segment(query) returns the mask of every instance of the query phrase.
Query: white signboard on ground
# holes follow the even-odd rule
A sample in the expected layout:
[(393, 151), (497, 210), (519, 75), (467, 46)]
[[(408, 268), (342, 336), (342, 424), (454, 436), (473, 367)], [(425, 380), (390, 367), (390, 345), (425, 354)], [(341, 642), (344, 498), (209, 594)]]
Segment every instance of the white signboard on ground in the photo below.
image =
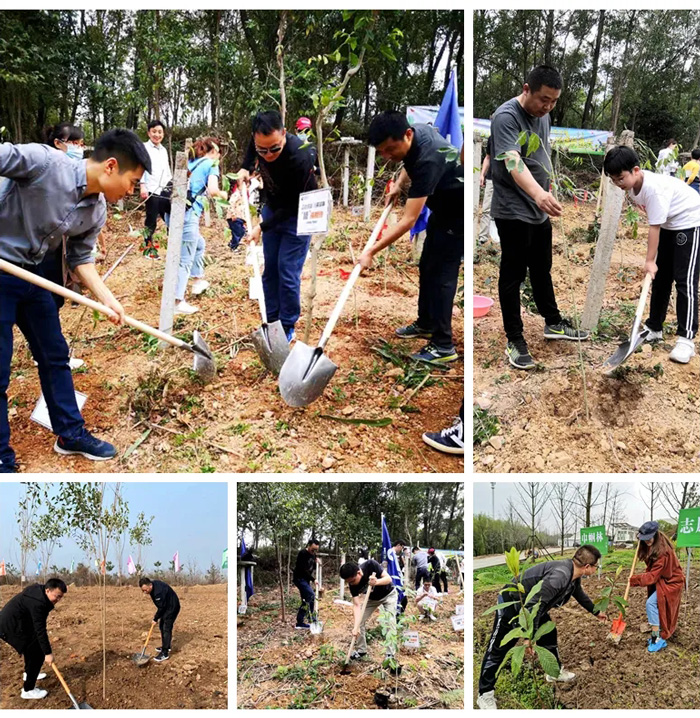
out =
[(425, 609), (430, 609), (434, 611), (438, 604), (437, 600), (427, 597), (420, 601), (419, 606)]
[(456, 615), (451, 617), (452, 624), (455, 631), (464, 631), (464, 615)]
[(246, 614), (247, 610), (247, 605), (239, 605), (238, 608), (238, 614), (241, 615)]
[(407, 631), (403, 633), (404, 637), (404, 642), (403, 644), (405, 648), (420, 648), (420, 641), (418, 632), (411, 632)]
[(328, 233), (333, 202), (330, 189), (325, 188), (300, 194), (297, 222), (297, 235), (303, 235)]
[(455, 615), (460, 616), (460, 615), (464, 615), (464, 604), (460, 604), (455, 606)]
[[(30, 417), (30, 419), (50, 430), (53, 431), (46, 401), (42, 393)], [(75, 395), (78, 408), (81, 412), (88, 396), (75, 390)]]

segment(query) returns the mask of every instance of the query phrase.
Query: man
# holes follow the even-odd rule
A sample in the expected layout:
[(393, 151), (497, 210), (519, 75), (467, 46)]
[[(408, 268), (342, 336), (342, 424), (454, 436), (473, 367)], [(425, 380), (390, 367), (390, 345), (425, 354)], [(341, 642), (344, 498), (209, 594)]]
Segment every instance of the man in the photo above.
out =
[(151, 172), (144, 172), (141, 182), (140, 196), (142, 200), (146, 200), (145, 208), (146, 212), (145, 220), (143, 257), (156, 260), (160, 259), (158, 249), (154, 246), (152, 238), (156, 228), (159, 215), (165, 222), (165, 217), (170, 211), (170, 200), (172, 189), (172, 174), (167, 150), (162, 144), (165, 132), (165, 125), (158, 118), (148, 123), (147, 127), (149, 139), (144, 145), (151, 161)]
[(160, 623), (160, 628), (162, 645), (157, 649), (159, 652), (154, 659), (155, 662), (163, 662), (168, 660), (171, 649), (173, 627), (180, 610), (179, 598), (173, 589), (165, 582), (158, 580), (151, 581), (148, 577), (142, 577), (139, 581), (139, 586), (144, 594), (148, 594), (156, 606), (157, 610), (153, 620), (153, 625)]
[(418, 316), (415, 322), (396, 330), (396, 335), (402, 339), (425, 338), (431, 340), (420, 351), (411, 355), (412, 359), (436, 366), (442, 366), (458, 359), (452, 336), (452, 310), (464, 248), (464, 168), (457, 158), (459, 150), (451, 146), (433, 127), (423, 124), (410, 126), (405, 115), (397, 111), (385, 111), (375, 117), (369, 127), (369, 141), (385, 160), (402, 161), (404, 165), (398, 179), (386, 198), (388, 204), (396, 199), (410, 178), (411, 183), (405, 208), (397, 224), (387, 229), (373, 246), (361, 255), (359, 262), (365, 270), (369, 268), (375, 255), (404, 235), (415, 224), (426, 204), (431, 211), (426, 231), (426, 238), (419, 266)]
[(43, 585), (37, 583), (28, 587), (8, 601), (0, 612), (0, 638), (14, 648), (24, 659), (25, 671), (23, 677), (24, 683), (20, 698), (29, 700), (46, 698), (48, 691), (36, 688), (36, 681), (46, 678), (46, 673), (39, 673), (44, 662), (50, 666), (53, 662), (53, 656), (46, 625), (48, 615), (67, 592), (66, 584), (60, 579), (52, 577)]
[(677, 146), (675, 139), (671, 138), (666, 143), (663, 149), (659, 151), (656, 169), (658, 173), (668, 176), (675, 176), (679, 166)]
[(416, 594), (415, 603), (419, 609), (419, 614), (418, 619), (423, 620), (427, 617), (432, 621), (436, 621), (435, 611), (428, 604), (426, 599), (439, 602), (439, 593), (433, 585), (430, 579), (425, 579)]
[(444, 586), (444, 593), (448, 595), (447, 572), (447, 566), (445, 556), (433, 548), (428, 548), (428, 554), (433, 583), (438, 593), (443, 593), (442, 588)]
[[(340, 566), (340, 575), (348, 584), (353, 600), (354, 627), (352, 634), (356, 639), (355, 650), (351, 656), (351, 660), (359, 660), (367, 654), (366, 631), (366, 622), (376, 609), (381, 607), (389, 615), (388, 621), (395, 625), (397, 609), (398, 593), (393, 584), (390, 574), (376, 561), (369, 559), (363, 563), (361, 567), (351, 561)], [(392, 658), (396, 653), (396, 645), (387, 645), (386, 650), (386, 658)], [(370, 592), (364, 612), (362, 614), (362, 606), (364, 599), (363, 593), (365, 588)], [(390, 672), (394, 673), (395, 669), (390, 668)]]
[[(106, 219), (106, 201), (115, 202), (134, 190), (144, 171), (151, 169), (150, 159), (139, 137), (129, 130), (117, 129), (104, 133), (96, 142), (91, 159), (77, 161), (44, 145), (32, 144), (22, 145), (0, 144), (0, 174), (8, 179), (0, 190), (0, 258), (41, 276), (45, 269), (40, 266), (47, 252), (56, 252), (66, 236), (66, 257), (70, 270), (85, 287), (113, 313), (109, 319), (118, 325), (123, 322), (124, 310), (97, 273), (92, 252), (97, 237)], [(69, 350), (61, 331), (57, 306), (50, 292), (6, 273), (0, 272), (0, 473), (16, 472), (15, 454), (10, 446), (10, 431), (7, 413), (7, 389), (9, 384), (14, 324), (24, 333), (36, 362), (54, 433), (58, 436), (54, 448), (59, 454), (79, 454), (92, 460), (108, 460), (116, 455), (115, 446), (91, 436), (77, 406), (69, 362)]]
[[(507, 342), (506, 355), (510, 364), (516, 368), (526, 370), (534, 369), (535, 365), (523, 335), (523, 323), (521, 317), (520, 288), (529, 272), (535, 302), (538, 310), (545, 320), (544, 337), (548, 339), (585, 340), (589, 338), (589, 332), (575, 329), (569, 321), (562, 319), (557, 304), (551, 277), (552, 255), (552, 226), (548, 216), (559, 217), (563, 210), (549, 190), (552, 170), (549, 139), (551, 121), (549, 115), (561, 94), (562, 82), (560, 74), (554, 68), (543, 65), (531, 70), (520, 95), (502, 104), (494, 113), (491, 125), (493, 142), (492, 169), (493, 192), (491, 215), (496, 222), (502, 250), (499, 278), (499, 298)], [(526, 134), (528, 145), (533, 134), (539, 139), (539, 147), (528, 156), (519, 142), (522, 133)], [(507, 168), (506, 161), (516, 164), (512, 171)]]
[(268, 322), (281, 321), (289, 342), (294, 338), (294, 328), (301, 311), (300, 294), (301, 273), (310, 242), (310, 235), (297, 235), (297, 217), (300, 194), (317, 188), (314, 170), (315, 155), (310, 146), (291, 133), (286, 132), (279, 111), (258, 112), (252, 122), (252, 137), (241, 169), (238, 173), (238, 180), (249, 182), (251, 172), (257, 160), (266, 199), (262, 212), (262, 223), (249, 232), (249, 240), (256, 241), (262, 236), (265, 267), (262, 278)]
[(296, 630), (306, 630), (310, 629), (309, 621), (315, 610), (315, 593), (310, 583), (315, 583), (317, 556), (319, 545), (317, 540), (312, 538), (307, 544), (305, 549), (299, 550), (293, 574), (293, 581), (300, 593), (301, 603), (297, 613)]
[(303, 116), (296, 121), (295, 126), (296, 132), (296, 136), (304, 142), (308, 142), (309, 140), (310, 131), (312, 126), (311, 120), (307, 117)]
[(426, 579), (430, 579), (430, 575), (428, 565), (428, 555), (417, 546), (412, 548), (412, 565), (416, 566), (415, 585), (415, 589), (417, 590), (422, 581)]
[[(519, 578), (526, 597), (535, 585), (542, 581), (542, 588), (525, 607), (529, 610), (540, 601), (540, 608), (534, 620), (534, 630), (552, 620), (548, 612), (553, 608), (562, 607), (573, 596), (580, 605), (604, 623), (608, 617), (595, 609), (593, 603), (581, 586), (581, 577), (594, 575), (601, 555), (598, 549), (590, 545), (584, 545), (577, 549), (572, 559), (545, 561), (524, 571)], [(482, 664), (479, 682), (479, 696), (477, 702), (480, 709), (497, 709), (494, 693), (499, 666), (510, 649), (517, 644), (518, 638), (502, 643), (503, 639), (514, 627), (514, 620), (520, 611), (520, 603), (513, 605), (507, 605), (496, 612), (492, 632)], [(572, 681), (576, 674), (563, 669), (557, 648), (557, 633), (556, 628), (537, 640), (537, 645), (553, 652), (561, 670), (557, 679), (547, 675), (547, 681)], [(507, 603), (516, 600), (518, 593), (506, 590), (517, 587), (517, 582), (511, 582), (499, 593), (498, 603)], [(532, 652), (532, 648), (526, 640), (526, 651)]]

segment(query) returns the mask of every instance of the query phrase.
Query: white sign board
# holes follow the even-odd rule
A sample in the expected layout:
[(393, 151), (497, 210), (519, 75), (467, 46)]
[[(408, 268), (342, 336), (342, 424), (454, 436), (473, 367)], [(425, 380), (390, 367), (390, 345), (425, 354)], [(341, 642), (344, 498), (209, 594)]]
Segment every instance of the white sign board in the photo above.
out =
[(464, 604), (460, 604), (455, 606), (455, 615), (460, 616), (460, 615), (464, 615)]
[(455, 631), (464, 631), (464, 614), (460, 615), (451, 616), (452, 625)]
[(438, 604), (437, 600), (429, 597), (426, 597), (419, 602), (419, 606), (425, 609), (430, 609), (434, 611)]
[(330, 189), (326, 188), (300, 194), (297, 222), (297, 235), (304, 235), (328, 233), (332, 208), (332, 195)]
[[(53, 431), (46, 401), (42, 393), (30, 417), (30, 419), (51, 431)], [(75, 396), (78, 408), (82, 413), (82, 409), (87, 399), (87, 395), (77, 391), (75, 391)]]
[(249, 299), (257, 301), (261, 295), (263, 291), (262, 282), (262, 277), (258, 278), (256, 282), (256, 277), (249, 277)]
[(403, 644), (405, 648), (420, 648), (420, 641), (418, 632), (410, 632), (406, 631), (403, 635), (404, 635), (404, 642)]
[(238, 608), (238, 614), (242, 615), (247, 613), (247, 605), (239, 605)]

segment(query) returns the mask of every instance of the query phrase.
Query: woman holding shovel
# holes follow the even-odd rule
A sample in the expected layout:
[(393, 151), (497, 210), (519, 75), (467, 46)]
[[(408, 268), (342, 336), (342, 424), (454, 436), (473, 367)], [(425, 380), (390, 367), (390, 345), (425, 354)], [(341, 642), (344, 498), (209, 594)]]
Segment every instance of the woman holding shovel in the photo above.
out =
[(683, 571), (669, 539), (660, 531), (658, 522), (650, 521), (641, 526), (638, 534), (639, 544), (639, 558), (646, 563), (647, 571), (630, 577), (630, 587), (646, 586), (648, 595), (646, 606), (648, 621), (651, 627), (651, 637), (648, 641), (648, 652), (658, 652), (667, 646), (667, 639), (676, 631), (682, 593), (685, 582)]

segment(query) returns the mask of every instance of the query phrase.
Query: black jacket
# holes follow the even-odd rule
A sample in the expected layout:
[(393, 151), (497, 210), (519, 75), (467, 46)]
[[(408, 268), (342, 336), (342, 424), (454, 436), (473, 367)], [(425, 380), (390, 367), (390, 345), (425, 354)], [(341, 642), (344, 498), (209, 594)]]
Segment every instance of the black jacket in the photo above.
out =
[(0, 611), (0, 637), (22, 655), (31, 644), (38, 642), (45, 656), (52, 653), (46, 627), (47, 617), (54, 607), (46, 595), (43, 584), (33, 584), (20, 593), (14, 596)]
[(177, 613), (180, 609), (180, 605), (178, 597), (174, 590), (165, 582), (158, 580), (152, 580), (153, 588), (150, 595), (153, 602), (156, 606), (157, 610), (153, 620), (156, 621), (168, 614)]
[(306, 549), (302, 549), (298, 554), (293, 574), (293, 580), (302, 580), (310, 582), (315, 580), (316, 557)]

